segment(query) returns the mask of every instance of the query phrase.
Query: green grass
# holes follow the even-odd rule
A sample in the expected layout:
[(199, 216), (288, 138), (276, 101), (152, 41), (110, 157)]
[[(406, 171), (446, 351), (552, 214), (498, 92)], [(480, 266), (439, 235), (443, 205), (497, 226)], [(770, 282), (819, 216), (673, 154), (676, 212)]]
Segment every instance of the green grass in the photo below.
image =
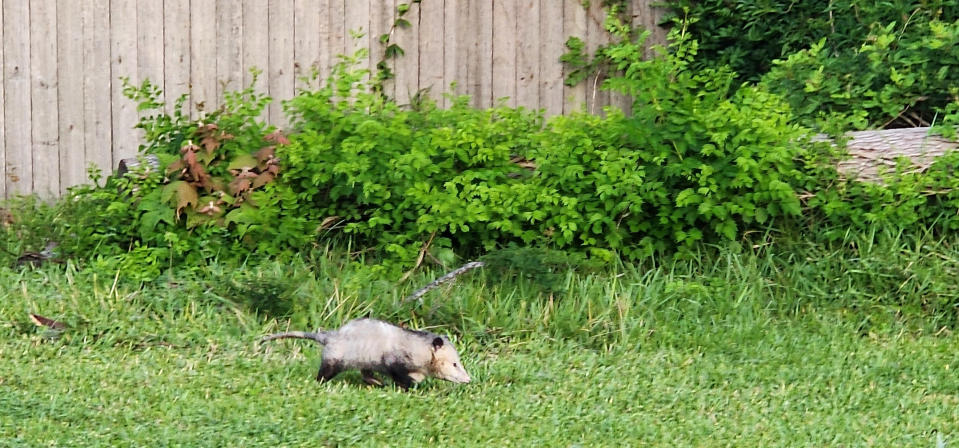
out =
[[(600, 274), (566, 274), (565, 293), (548, 298), (526, 282), (487, 283), (477, 274), (430, 294), (423, 304), (401, 304), (401, 298), (436, 274), (426, 273), (398, 289), (365, 266), (341, 262), (334, 253), (317, 259), (314, 265), (210, 266), (201, 274), (180, 273), (144, 287), (75, 267), (0, 272), (0, 446), (675, 446), (959, 446), (959, 339), (953, 331), (958, 251), (950, 241), (886, 235), (874, 246), (848, 242), (834, 246), (796, 243), (779, 252), (767, 248), (705, 251), (702, 257), (641, 266), (625, 265)], [(430, 379), (411, 392), (364, 386), (354, 372), (322, 385), (313, 381), (321, 350), (305, 341), (280, 341), (257, 347), (256, 337), (281, 327), (330, 326), (365, 312), (453, 334), (475, 382), (463, 386)], [(60, 319), (72, 326), (57, 340), (50, 339), (27, 319), (30, 312)]]

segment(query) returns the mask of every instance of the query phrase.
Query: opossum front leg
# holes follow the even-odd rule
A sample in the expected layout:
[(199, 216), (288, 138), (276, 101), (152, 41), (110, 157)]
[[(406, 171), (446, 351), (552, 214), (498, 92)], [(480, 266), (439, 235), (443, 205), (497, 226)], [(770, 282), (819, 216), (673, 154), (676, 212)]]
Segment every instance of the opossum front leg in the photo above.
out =
[(324, 382), (328, 381), (334, 377), (338, 374), (343, 370), (340, 364), (335, 362), (331, 362), (325, 359), (321, 363), (316, 380), (319, 382)]
[(390, 376), (396, 385), (405, 390), (409, 389), (415, 382), (413, 377), (410, 376), (410, 371), (404, 367), (396, 366), (391, 366), (387, 372)]
[(383, 384), (381, 380), (376, 376), (374, 371), (370, 369), (362, 369), (361, 372), (362, 379), (366, 384), (374, 386), (382, 386)]

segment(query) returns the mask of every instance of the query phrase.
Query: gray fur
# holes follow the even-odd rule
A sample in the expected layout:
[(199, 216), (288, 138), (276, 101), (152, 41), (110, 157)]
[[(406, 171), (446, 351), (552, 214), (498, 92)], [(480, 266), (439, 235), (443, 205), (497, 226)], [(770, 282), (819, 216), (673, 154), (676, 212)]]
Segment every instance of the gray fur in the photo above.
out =
[(396, 384), (405, 389), (427, 377), (434, 377), (458, 383), (470, 383), (470, 376), (462, 365), (457, 352), (447, 337), (424, 331), (408, 330), (380, 320), (364, 318), (350, 321), (336, 330), (311, 332), (286, 332), (266, 336), (261, 341), (288, 338), (300, 338), (313, 340), (325, 346), (317, 380), (323, 382), (331, 379), (344, 370), (359, 369), (365, 383), (377, 385), (382, 384), (374, 373), (378, 372), (390, 376)]

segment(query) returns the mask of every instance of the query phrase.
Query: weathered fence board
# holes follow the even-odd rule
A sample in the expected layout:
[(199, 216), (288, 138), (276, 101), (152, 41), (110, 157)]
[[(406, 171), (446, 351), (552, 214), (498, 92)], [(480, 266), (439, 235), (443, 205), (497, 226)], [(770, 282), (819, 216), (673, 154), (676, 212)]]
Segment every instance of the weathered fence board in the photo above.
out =
[[(83, 65), (82, 76), (83, 80), (84, 134), (84, 152), (86, 164), (93, 164), (103, 170), (112, 169), (114, 159), (112, 149), (113, 142), (112, 99), (111, 93), (114, 80), (111, 74), (111, 45), (104, 45), (104, 38), (110, 34), (110, 9), (109, 0), (95, 0), (86, 4), (81, 13), (83, 26)], [(68, 150), (79, 150), (77, 147)], [(75, 70), (73, 76), (77, 75)]]
[[(575, 36), (585, 40), (587, 31), (587, 13), (580, 5), (566, 1), (564, 5), (563, 35), (568, 36)], [(581, 109), (585, 106), (586, 96), (586, 83), (582, 82), (574, 86), (564, 86), (564, 102), (563, 113), (569, 113)], [(563, 75), (563, 80), (568, 74), (568, 68), (564, 66)], [(565, 51), (565, 46), (561, 46), (562, 51)]]
[(294, 93), (295, 70), (294, 47), (294, 30), (292, 25), (294, 21), (293, 0), (270, 0), (269, 5), (270, 36), (269, 43), (269, 68), (267, 72), (268, 76), (269, 92), (277, 100), (269, 105), (269, 121), (283, 127), (285, 121), (280, 100), (292, 97)]
[[(190, 0), (163, 0), (163, 22), (165, 30), (163, 34), (163, 62), (164, 78), (162, 82), (165, 94), (168, 101), (166, 111), (172, 113), (175, 100), (181, 96), (190, 92), (191, 81), (190, 22)], [(192, 104), (189, 98), (185, 104), (188, 108)], [(154, 80), (158, 83), (162, 80)], [(263, 50), (264, 55), (268, 54)]]
[[(4, 38), (4, 29), (6, 24), (4, 21), (4, 5), (0, 3), (0, 73), (3, 77), (0, 81), (0, 134), (5, 134), (6, 127), (5, 114), (5, 86), (6, 80), (5, 53), (6, 40)], [(2, 169), (4, 174), (4, 181), (0, 183), (0, 198), (6, 197), (6, 174), (7, 170), (6, 157), (6, 140), (5, 135), (0, 135), (0, 169)]]
[[(397, 77), (385, 85), (385, 92), (404, 104), (424, 88), (443, 105), (450, 104), (443, 96), (455, 82), (454, 94), (470, 94), (474, 106), (489, 107), (505, 96), (507, 103), (559, 114), (586, 107), (594, 111), (607, 104), (624, 102), (583, 84), (565, 88), (563, 65), (558, 61), (568, 36), (578, 36), (592, 48), (607, 42), (602, 26), (603, 14), (596, 1), (587, 13), (580, 0), (427, 0), (417, 3), (401, 0), (0, 0), (0, 65), (3, 75), (0, 91), (0, 164), (3, 168), (0, 197), (34, 192), (51, 197), (86, 179), (86, 167), (92, 163), (107, 172), (122, 158), (136, 155), (142, 133), (134, 128), (139, 115), (135, 104), (123, 95), (122, 76), (137, 84), (147, 79), (164, 90), (169, 112), (176, 97), (189, 92), (186, 105), (195, 118), (198, 109), (213, 110), (226, 92), (250, 85), (252, 66), (263, 71), (254, 88), (275, 98), (263, 117), (280, 127), (286, 125), (281, 103), (306, 85), (299, 80), (317, 68), (324, 77), (340, 55), (368, 47), (371, 53), (360, 64), (374, 73), (386, 50), (378, 38), (392, 29), (398, 4), (410, 3), (409, 28), (392, 30), (392, 39), (406, 54), (388, 62)], [(654, 24), (659, 20), (652, 0), (632, 0), (633, 23)]]
[(57, 2), (53, 0), (36, 0), (30, 3), (30, 26), (31, 104), (33, 179), (33, 191), (41, 195), (49, 197), (60, 193), (60, 158), (58, 141), (59, 130), (57, 58), (57, 41), (56, 37), (57, 23)]
[(32, 139), (31, 105), (30, 22), (29, 8), (26, 2), (12, 2), (8, 0), (3, 3), (4, 54), (3, 69), (5, 127), (3, 131), (5, 142), (5, 191), (7, 195), (32, 192), (33, 165), (32, 154), (34, 150)]
[(56, 106), (59, 112), (59, 172), (52, 175), (59, 177), (61, 194), (67, 186), (83, 183), (86, 179), (86, 163), (84, 137), (85, 132), (84, 109), (84, 78), (72, 75), (84, 65), (83, 39), (77, 37), (83, 35), (82, 6), (79, 2), (58, 2), (57, 7), (57, 24), (56, 28), (58, 89)]
[(122, 78), (126, 78), (136, 84), (140, 79), (138, 72), (138, 38), (137, 34), (138, 20), (136, 1), (110, 1), (110, 28), (109, 33), (111, 45), (111, 71), (109, 80), (112, 84), (111, 93), (111, 103), (113, 130), (113, 142), (112, 146), (113, 160), (134, 156), (137, 152), (140, 135), (134, 128), (138, 120), (137, 106), (124, 96)]

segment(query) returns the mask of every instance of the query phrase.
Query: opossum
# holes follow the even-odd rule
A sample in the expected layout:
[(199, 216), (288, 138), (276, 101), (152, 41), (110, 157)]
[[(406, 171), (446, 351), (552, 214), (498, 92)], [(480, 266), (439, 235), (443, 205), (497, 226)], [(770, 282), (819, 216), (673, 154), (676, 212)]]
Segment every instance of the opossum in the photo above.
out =
[(456, 350), (447, 337), (424, 331), (408, 330), (383, 321), (367, 318), (351, 320), (336, 330), (310, 332), (294, 331), (267, 335), (260, 342), (285, 338), (297, 338), (310, 339), (324, 346), (321, 363), (316, 379), (320, 382), (328, 381), (344, 370), (353, 369), (360, 370), (363, 381), (371, 385), (382, 385), (375, 372), (389, 375), (395, 384), (405, 390), (429, 376), (457, 383), (468, 383), (472, 380), (463, 366)]

